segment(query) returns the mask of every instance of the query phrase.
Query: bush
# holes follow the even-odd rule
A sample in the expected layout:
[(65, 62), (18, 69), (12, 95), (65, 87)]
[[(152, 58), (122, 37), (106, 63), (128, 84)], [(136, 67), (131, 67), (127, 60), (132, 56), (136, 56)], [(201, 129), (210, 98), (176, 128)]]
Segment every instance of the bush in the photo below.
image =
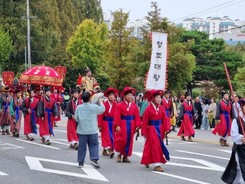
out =
[(201, 95), (203, 91), (201, 91), (203, 90), (199, 88), (196, 88), (192, 89), (192, 94), (193, 98), (195, 98)]

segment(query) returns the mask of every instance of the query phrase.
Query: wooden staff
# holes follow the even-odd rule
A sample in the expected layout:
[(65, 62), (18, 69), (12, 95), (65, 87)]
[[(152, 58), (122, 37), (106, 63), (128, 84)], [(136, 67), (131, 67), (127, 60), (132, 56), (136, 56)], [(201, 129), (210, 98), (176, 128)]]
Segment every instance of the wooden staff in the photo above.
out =
[[(235, 97), (233, 89), (231, 82), (229, 73), (225, 62), (224, 61), (224, 66), (226, 74), (226, 75), (230, 89), (231, 93), (233, 99), (235, 99)], [(239, 110), (237, 106), (237, 103), (235, 103), (235, 109), (237, 113), (239, 121), (242, 131), (243, 136), (245, 137), (244, 126), (241, 120), (241, 118), (239, 114)]]

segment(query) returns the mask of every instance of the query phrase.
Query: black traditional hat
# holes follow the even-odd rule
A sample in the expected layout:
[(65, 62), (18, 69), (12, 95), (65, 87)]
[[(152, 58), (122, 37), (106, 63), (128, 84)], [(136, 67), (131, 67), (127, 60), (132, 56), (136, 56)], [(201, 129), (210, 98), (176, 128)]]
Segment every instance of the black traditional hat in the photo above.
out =
[(51, 88), (47, 86), (45, 86), (44, 89), (45, 92), (50, 91), (51, 91)]
[(29, 87), (29, 88), (27, 92), (30, 94), (32, 90), (33, 91), (36, 92), (36, 88), (37, 90), (36, 86), (31, 84)]
[(243, 98), (239, 100), (239, 103), (242, 108), (245, 104), (245, 98)]
[(228, 94), (229, 95), (228, 91), (223, 90), (221, 93), (222, 97), (224, 97), (224, 95)]
[(167, 90), (163, 93), (166, 94), (171, 94), (171, 91), (169, 90)]
[(87, 67), (84, 69), (85, 73), (89, 73), (87, 72), (92, 71)]
[(191, 96), (191, 93), (189, 92), (185, 92), (185, 99), (187, 96)]
[(11, 90), (9, 86), (3, 86), (2, 89), (3, 92), (10, 92), (10, 90)]
[(76, 93), (80, 93), (80, 90), (78, 89), (73, 89), (72, 92), (72, 94)]

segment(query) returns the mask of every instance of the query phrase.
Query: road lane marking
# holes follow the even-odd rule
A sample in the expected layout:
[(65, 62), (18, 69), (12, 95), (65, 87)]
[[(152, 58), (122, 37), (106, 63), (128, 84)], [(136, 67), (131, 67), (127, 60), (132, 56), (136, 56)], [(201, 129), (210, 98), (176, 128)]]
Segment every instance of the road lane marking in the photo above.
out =
[(89, 165), (83, 165), (85, 166), (81, 169), (85, 172), (85, 174), (69, 172), (67, 171), (58, 170), (45, 168), (43, 167), (40, 161), (41, 161), (58, 164), (73, 166), (78, 168), (78, 170), (80, 170), (77, 163), (68, 162), (64, 161), (54, 160), (41, 158), (26, 156), (25, 158), (31, 170), (33, 170), (45, 172), (62, 175), (77, 177), (95, 180), (97, 180), (109, 182), (104, 176), (91, 166)]
[(217, 149), (217, 150), (227, 153), (231, 154), (233, 152), (231, 150), (219, 149)]
[(153, 172), (157, 174), (163, 175), (175, 178), (180, 179), (186, 181), (188, 181), (193, 183), (202, 184), (209, 184), (211, 183), (203, 182), (201, 181), (188, 178), (179, 176), (166, 173), (161, 172), (160, 174), (160, 172), (152, 171)]
[[(174, 159), (184, 160), (193, 161), (198, 163), (202, 165), (204, 165), (204, 166), (200, 166), (185, 164), (181, 164), (169, 162), (167, 162), (168, 165), (172, 165), (185, 167), (194, 168), (207, 170), (220, 171), (222, 172), (226, 169), (222, 167), (207, 161), (201, 159), (197, 159), (184, 157), (181, 157), (169, 156)], [(204, 167), (205, 165), (207, 167)]]
[[(0, 147), (2, 147), (1, 149), (3, 149), (3, 150), (9, 150), (9, 149), (21, 149), (25, 147), (18, 146), (18, 145), (10, 144), (10, 143), (3, 143), (3, 144), (0, 144)], [(2, 146), (3, 146), (3, 147)]]
[(0, 176), (6, 176), (9, 175), (5, 173), (0, 171)]
[[(24, 142), (30, 144), (36, 145), (48, 148), (52, 149), (59, 150), (60, 148), (55, 147), (43, 144), (41, 144), (29, 141), (21, 139), (15, 139), (18, 141)], [(52, 143), (52, 140), (51, 141)]]
[(180, 142), (177, 144), (197, 144), (197, 142), (190, 142), (184, 141), (186, 142)]
[(67, 139), (51, 139), (53, 140), (62, 141), (63, 142), (67, 142)]
[(50, 142), (54, 143), (61, 144), (61, 145), (70, 146), (70, 144), (66, 143), (53, 140)]
[[(182, 157), (170, 156), (171, 160), (170, 162), (167, 162), (166, 165), (170, 165), (180, 167), (185, 167), (190, 168), (201, 169), (206, 170), (219, 171), (223, 172), (225, 168), (222, 167), (207, 161), (200, 159), (196, 159), (192, 158)], [(199, 164), (204, 165), (204, 166), (187, 164), (175, 163), (171, 161), (174, 160), (175, 159), (191, 161), (195, 162)], [(142, 157), (142, 153), (140, 152), (133, 152), (133, 154), (138, 156), (141, 157)]]
[(63, 130), (59, 130), (55, 129), (54, 131), (63, 133), (67, 133), (67, 131)]
[(229, 158), (222, 157), (211, 155), (199, 153), (186, 151), (180, 150), (175, 150), (182, 153), (185, 153), (195, 155), (207, 157), (220, 159), (225, 160), (229, 160)]

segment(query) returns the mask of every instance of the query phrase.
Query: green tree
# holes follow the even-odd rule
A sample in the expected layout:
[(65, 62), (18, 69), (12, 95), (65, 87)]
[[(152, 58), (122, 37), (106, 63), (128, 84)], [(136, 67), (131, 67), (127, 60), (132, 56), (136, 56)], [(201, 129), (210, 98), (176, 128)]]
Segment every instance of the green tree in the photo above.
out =
[(242, 55), (238, 52), (234, 51), (228, 51), (225, 44), (224, 40), (220, 39), (209, 40), (207, 33), (196, 31), (186, 31), (182, 36), (182, 41), (186, 43), (187, 42), (193, 42), (191, 49), (192, 53), (196, 56), (196, 68), (194, 74), (194, 81), (200, 81), (204, 80), (213, 81), (218, 87), (222, 87), (225, 89), (229, 89), (224, 69), (223, 62), (226, 62), (232, 80), (237, 70), (237, 67), (242, 64)]
[(107, 50), (106, 50), (108, 43), (107, 38), (108, 40), (108, 30), (106, 24), (102, 23), (103, 24), (96, 24), (93, 20), (89, 20), (87, 19), (81, 23), (77, 28), (77, 29), (74, 34), (70, 39), (67, 46), (67, 51), (72, 57), (72, 61), (75, 67), (79, 68), (83, 68), (88, 67), (92, 70), (93, 73), (97, 74), (97, 78), (99, 82), (103, 81), (98, 79), (101, 77), (105, 79), (105, 75), (101, 76), (98, 75), (99, 70), (100, 72), (99, 74), (102, 74), (101, 68), (103, 67), (105, 62), (106, 62), (106, 58)]
[(10, 55), (13, 50), (12, 40), (11, 39), (8, 33), (4, 32), (3, 28), (0, 25), (0, 69), (3, 65), (5, 61), (6, 62), (9, 59)]
[(109, 58), (107, 64), (106, 70), (110, 77), (110, 85), (119, 88), (117, 89), (122, 89), (126, 86), (133, 86), (139, 88), (137, 77), (142, 56), (142, 53), (144, 49), (139, 40), (138, 40), (131, 35), (132, 30), (128, 29), (127, 26), (129, 19), (129, 13), (125, 13), (120, 8), (120, 10), (113, 12), (113, 21), (111, 25), (110, 36)]
[(239, 68), (237, 74), (235, 74), (234, 80), (236, 83), (237, 90), (240, 95), (245, 96), (245, 67), (241, 67), (243, 68)]
[(188, 51), (189, 45), (187, 42), (186, 44), (180, 43), (174, 43), (169, 46), (169, 57), (168, 72), (169, 70), (168, 79), (168, 88), (173, 90), (177, 92), (184, 88), (186, 85), (187, 81), (192, 81), (193, 75), (192, 75), (195, 68), (195, 57), (192, 53)]
[(83, 21), (85, 19), (93, 19), (94, 22), (98, 23), (102, 23), (103, 19), (103, 13), (101, 5), (100, 0), (73, 0), (73, 2), (76, 8), (75, 11), (77, 11), (78, 15), (80, 19), (80, 21)]
[[(31, 28), (31, 56), (33, 65), (45, 63), (45, 64), (53, 67), (59, 65), (66, 66), (68, 71), (66, 76), (65, 83), (68, 83), (74, 86), (76, 80), (73, 73), (81, 73), (81, 69), (75, 70), (73, 66), (70, 58), (66, 52), (66, 48), (68, 41), (80, 23), (87, 18), (91, 18), (96, 22), (102, 22), (103, 18), (102, 9), (99, 1), (95, 0), (40, 0), (30, 1), (30, 16), (35, 18), (30, 18)], [(4, 63), (3, 70), (13, 70), (16, 74), (23, 73), (24, 67), (26, 40), (26, 0), (20, 0), (16, 1), (10, 0), (0, 0), (0, 25), (2, 25), (5, 32), (8, 32), (13, 42), (13, 46), (14, 48), (8, 61)]]

